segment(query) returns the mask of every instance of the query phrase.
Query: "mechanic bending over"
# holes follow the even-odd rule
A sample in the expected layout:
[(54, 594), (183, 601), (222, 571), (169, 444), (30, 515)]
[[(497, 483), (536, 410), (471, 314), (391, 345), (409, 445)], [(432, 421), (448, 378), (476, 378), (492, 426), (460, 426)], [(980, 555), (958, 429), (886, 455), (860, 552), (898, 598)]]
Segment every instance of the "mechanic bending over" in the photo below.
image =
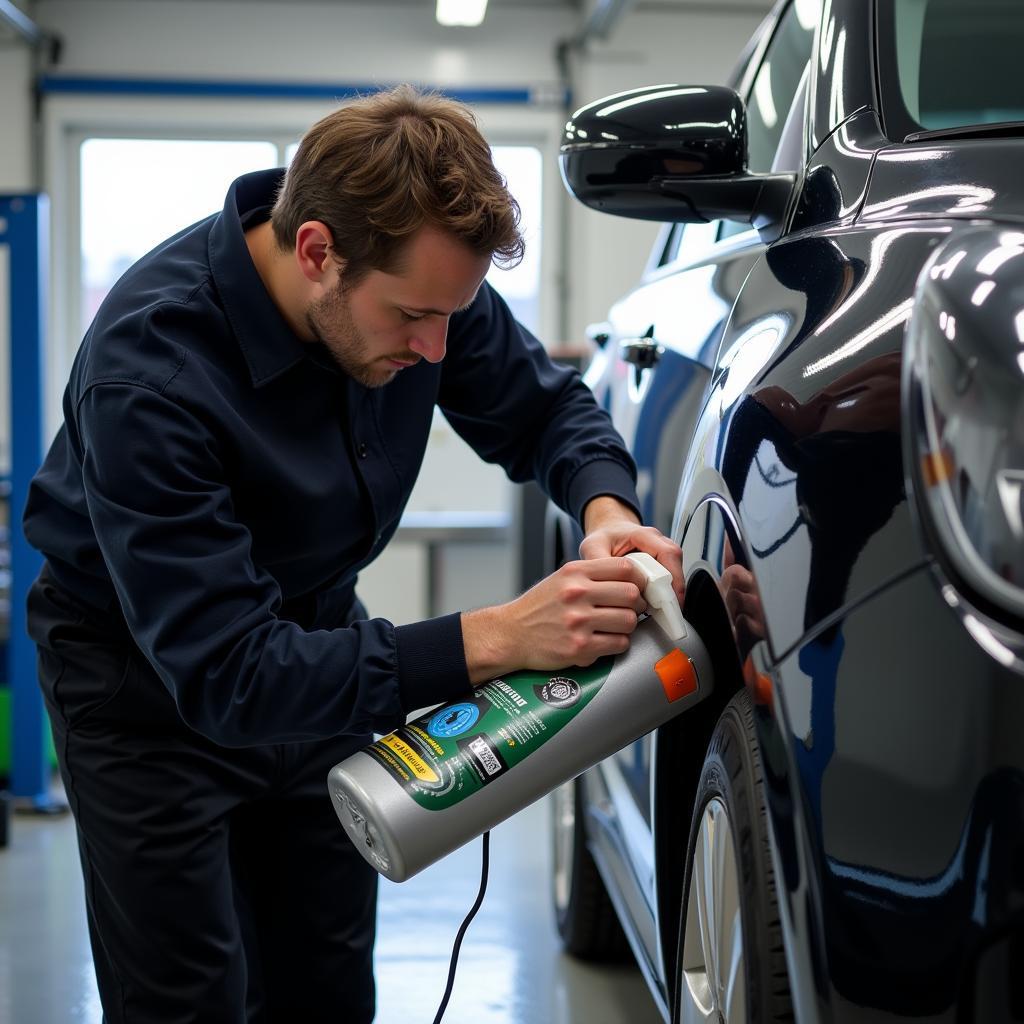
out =
[[(78, 829), (92, 946), (105, 1020), (110, 1022), (370, 1021), (374, 1015), (373, 950), (377, 875), (348, 842), (327, 796), (328, 769), (417, 710), (515, 668), (553, 669), (625, 650), (641, 610), (643, 577), (623, 553), (643, 549), (668, 566), (682, 594), (679, 547), (638, 521), (634, 468), (623, 444), (575, 371), (554, 365), (484, 279), (489, 266), (522, 258), (517, 210), (467, 107), (402, 86), (346, 105), (308, 130), (289, 169), (246, 174), (231, 185), (222, 211), (172, 237), (133, 266), (112, 289), (83, 340), (64, 399), (65, 422), (31, 488), (24, 520), (26, 536), (47, 558), (29, 597), (29, 619), (62, 774)], [(534, 479), (585, 528), (581, 557), (506, 604), (398, 627), (367, 615), (355, 594), (356, 578), (393, 536), (421, 464), (435, 404), (483, 458), (500, 463), (515, 481)]]

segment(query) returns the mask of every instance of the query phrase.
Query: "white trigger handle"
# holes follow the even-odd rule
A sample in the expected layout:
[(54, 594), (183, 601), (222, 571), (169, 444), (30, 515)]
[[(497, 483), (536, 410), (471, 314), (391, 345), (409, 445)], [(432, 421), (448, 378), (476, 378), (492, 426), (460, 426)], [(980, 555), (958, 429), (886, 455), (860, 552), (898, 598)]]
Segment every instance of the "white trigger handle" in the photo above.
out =
[(643, 589), (643, 596), (648, 605), (648, 612), (672, 641), (678, 641), (686, 637), (688, 632), (679, 604), (678, 599), (672, 587), (671, 572), (646, 552), (631, 552), (625, 556), (636, 564), (643, 572), (647, 581)]

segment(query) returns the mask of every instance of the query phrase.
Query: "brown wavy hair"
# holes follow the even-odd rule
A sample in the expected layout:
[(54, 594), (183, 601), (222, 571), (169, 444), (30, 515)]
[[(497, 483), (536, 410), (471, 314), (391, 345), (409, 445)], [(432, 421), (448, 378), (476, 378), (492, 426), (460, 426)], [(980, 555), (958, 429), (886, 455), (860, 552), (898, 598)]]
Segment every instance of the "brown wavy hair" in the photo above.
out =
[(285, 252), (294, 248), (297, 229), (305, 221), (320, 220), (331, 229), (335, 254), (345, 261), (344, 282), (349, 288), (371, 269), (393, 272), (399, 267), (404, 246), (421, 227), (429, 225), (446, 232), (481, 255), (487, 255), (499, 266), (512, 266), (523, 258), (524, 242), (519, 229), (520, 209), (497, 170), (471, 111), (462, 103), (404, 85), (363, 97), (332, 112), (310, 128), (301, 141), (276, 198), (271, 217), (276, 242)]

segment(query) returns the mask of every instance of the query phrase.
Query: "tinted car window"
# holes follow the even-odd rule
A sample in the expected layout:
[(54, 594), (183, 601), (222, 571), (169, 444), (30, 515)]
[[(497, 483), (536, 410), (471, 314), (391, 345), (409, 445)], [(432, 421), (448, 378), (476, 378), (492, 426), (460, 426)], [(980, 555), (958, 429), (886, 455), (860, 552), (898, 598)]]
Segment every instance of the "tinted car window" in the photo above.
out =
[(819, 0), (797, 0), (786, 10), (772, 39), (756, 77), (747, 104), (749, 169), (754, 172), (767, 172), (771, 170), (784, 125), (812, 51), (814, 31), (820, 12)]
[[(890, 113), (910, 121), (909, 129), (939, 130), (970, 125), (1024, 120), (1024, 76), (1020, 73), (1021, 48), (1024, 43), (1024, 7), (1019, 0), (890, 0), (898, 89), (889, 95)], [(893, 103), (902, 109), (892, 110)]]
[[(748, 154), (749, 171), (760, 173), (798, 169), (795, 162), (791, 167), (778, 165), (776, 157), (782, 135), (795, 102), (799, 102), (802, 117), (804, 91), (799, 87), (806, 81), (805, 70), (810, 60), (815, 29), (820, 16), (821, 0), (795, 0), (782, 17), (755, 78), (750, 94), (747, 98)], [(750, 225), (738, 221), (722, 222), (718, 238), (723, 239), (750, 229)]]

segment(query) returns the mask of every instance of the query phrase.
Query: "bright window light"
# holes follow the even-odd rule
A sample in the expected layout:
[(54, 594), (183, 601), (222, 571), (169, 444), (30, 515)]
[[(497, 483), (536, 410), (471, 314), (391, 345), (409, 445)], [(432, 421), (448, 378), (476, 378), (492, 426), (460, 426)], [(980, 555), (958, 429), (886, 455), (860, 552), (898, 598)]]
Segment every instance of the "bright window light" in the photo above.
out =
[(506, 180), (508, 189), (520, 204), (521, 214), (520, 228), (526, 243), (525, 258), (516, 267), (505, 269), (492, 266), (487, 276), (489, 283), (498, 290), (518, 320), (534, 333), (540, 332), (540, 286), (542, 218), (542, 174), (543, 158), (540, 150), (532, 146), (496, 145), (492, 147), (492, 158), (499, 172)]
[(484, 19), (487, 4), (487, 0), (437, 0), (436, 9), (436, 19), (439, 24), (446, 26), (479, 26)]
[(111, 286), (129, 266), (170, 235), (222, 208), (228, 185), (243, 172), (278, 166), (277, 146), (261, 140), (226, 140), (99, 138), (87, 138), (81, 146), (81, 327), (84, 332)]

